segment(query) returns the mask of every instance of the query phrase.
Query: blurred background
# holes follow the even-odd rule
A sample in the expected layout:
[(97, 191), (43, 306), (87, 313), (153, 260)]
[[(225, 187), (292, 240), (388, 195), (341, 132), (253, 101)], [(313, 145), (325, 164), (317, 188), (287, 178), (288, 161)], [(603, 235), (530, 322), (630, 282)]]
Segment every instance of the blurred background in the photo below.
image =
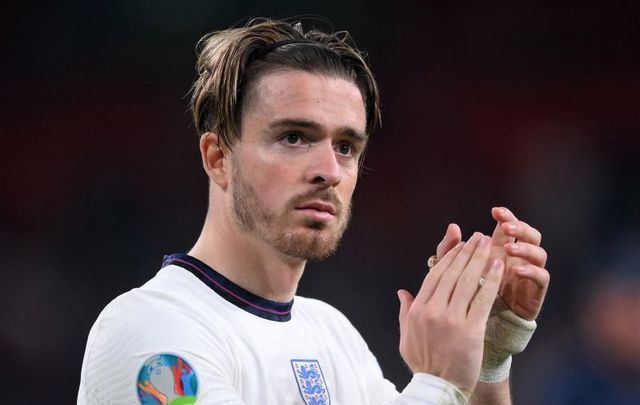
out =
[[(4, 247), (0, 301), (0, 350), (3, 366), (0, 392), (3, 402), (75, 404), (83, 353), (89, 329), (103, 307), (114, 297), (145, 282), (157, 272), (164, 254), (188, 251), (199, 234), (206, 210), (207, 180), (201, 168), (195, 132), (187, 112), (189, 87), (195, 76), (195, 42), (207, 32), (245, 22), (249, 16), (289, 17), (306, 14), (325, 16), (337, 30), (348, 29), (367, 53), (382, 90), (383, 126), (373, 137), (355, 198), (355, 217), (337, 255), (326, 262), (309, 264), (299, 294), (324, 299), (344, 312), (362, 333), (389, 379), (402, 389), (411, 378), (397, 351), (397, 288), (416, 292), (425, 274), (426, 262), (451, 221), (461, 225), (465, 239), (475, 230), (492, 232), (491, 207), (503, 204), (542, 232), (552, 283), (538, 329), (527, 350), (513, 361), (513, 395), (518, 404), (640, 404), (640, 13), (638, 2), (524, 2), (484, 3), (339, 0), (309, 1), (133, 1), (103, 2), (25, 2), (4, 6), (0, 26), (2, 50), (0, 112), (3, 156), (0, 241)], [(305, 26), (327, 27), (320, 19), (306, 19)]]

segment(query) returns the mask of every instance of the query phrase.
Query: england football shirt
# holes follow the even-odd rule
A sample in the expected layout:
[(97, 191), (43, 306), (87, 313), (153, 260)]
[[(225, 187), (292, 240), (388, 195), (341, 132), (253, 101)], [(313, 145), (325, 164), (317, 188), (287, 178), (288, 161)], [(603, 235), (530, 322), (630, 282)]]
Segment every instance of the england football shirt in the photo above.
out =
[(384, 379), (378, 363), (361, 336), (341, 312), (322, 301), (296, 296), (292, 302), (280, 303), (261, 298), (241, 288), (199, 260), (183, 253), (165, 257), (162, 269), (147, 283), (116, 298), (101, 313), (90, 331), (82, 368), (77, 404), (161, 404), (165, 405), (190, 404), (305, 404), (309, 405), (398, 404), (461, 404), (466, 402), (461, 392), (447, 381), (418, 372), (402, 393), (398, 393), (392, 383)]

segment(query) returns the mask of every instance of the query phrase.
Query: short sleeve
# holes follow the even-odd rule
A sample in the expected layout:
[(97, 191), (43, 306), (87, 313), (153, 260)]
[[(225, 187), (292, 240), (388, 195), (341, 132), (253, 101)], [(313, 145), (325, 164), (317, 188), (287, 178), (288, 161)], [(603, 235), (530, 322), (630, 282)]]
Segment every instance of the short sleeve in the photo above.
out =
[(107, 404), (170, 403), (178, 397), (181, 404), (197, 403), (218, 404), (242, 404), (241, 399), (234, 388), (237, 377), (233, 351), (228, 343), (209, 326), (205, 328), (202, 320), (189, 308), (183, 306), (169, 296), (164, 297), (157, 293), (151, 294), (134, 289), (115, 300), (106, 307), (90, 331), (83, 363), (77, 404), (98, 405)]

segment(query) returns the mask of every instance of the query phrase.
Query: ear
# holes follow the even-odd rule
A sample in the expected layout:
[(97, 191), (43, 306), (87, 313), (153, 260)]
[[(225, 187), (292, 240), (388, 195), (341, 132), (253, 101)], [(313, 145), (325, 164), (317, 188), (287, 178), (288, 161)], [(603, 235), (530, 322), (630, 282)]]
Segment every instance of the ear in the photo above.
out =
[(228, 183), (228, 169), (227, 160), (224, 154), (223, 147), (220, 143), (219, 135), (210, 131), (201, 136), (199, 145), (204, 169), (210, 180), (217, 184), (222, 190), (226, 190)]

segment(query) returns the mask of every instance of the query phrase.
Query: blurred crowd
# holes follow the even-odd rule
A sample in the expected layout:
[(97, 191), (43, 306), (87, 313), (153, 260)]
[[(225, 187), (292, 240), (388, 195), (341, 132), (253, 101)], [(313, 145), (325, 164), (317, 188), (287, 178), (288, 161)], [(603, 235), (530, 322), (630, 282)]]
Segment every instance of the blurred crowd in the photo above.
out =
[[(0, 240), (5, 248), (0, 301), (0, 351), (4, 362), (0, 395), (9, 402), (73, 404), (88, 331), (100, 311), (114, 297), (147, 281), (159, 268), (163, 254), (188, 251), (198, 234), (206, 212), (207, 180), (200, 167), (196, 137), (187, 112), (189, 86), (195, 75), (195, 42), (205, 33), (235, 24), (249, 16), (285, 17), (308, 14), (327, 16), (335, 29), (348, 29), (369, 58), (382, 90), (383, 125), (372, 138), (355, 198), (354, 218), (337, 255), (322, 263), (309, 264), (299, 294), (324, 299), (343, 311), (363, 334), (388, 377), (401, 389), (411, 378), (397, 351), (397, 288), (417, 290), (425, 273), (426, 263), (449, 222), (459, 223), (466, 238), (475, 230), (491, 233), (490, 207), (503, 204), (542, 232), (552, 277), (548, 299), (529, 347), (513, 361), (513, 395), (518, 404), (640, 404), (640, 53), (640, 6), (632, 2), (468, 5), (415, 2), (371, 3), (353, 2), (191, 2), (29, 3), (12, 6), (3, 15), (2, 133), (5, 166), (0, 207)], [(331, 27), (326, 20), (307, 15), (303, 26)]]

